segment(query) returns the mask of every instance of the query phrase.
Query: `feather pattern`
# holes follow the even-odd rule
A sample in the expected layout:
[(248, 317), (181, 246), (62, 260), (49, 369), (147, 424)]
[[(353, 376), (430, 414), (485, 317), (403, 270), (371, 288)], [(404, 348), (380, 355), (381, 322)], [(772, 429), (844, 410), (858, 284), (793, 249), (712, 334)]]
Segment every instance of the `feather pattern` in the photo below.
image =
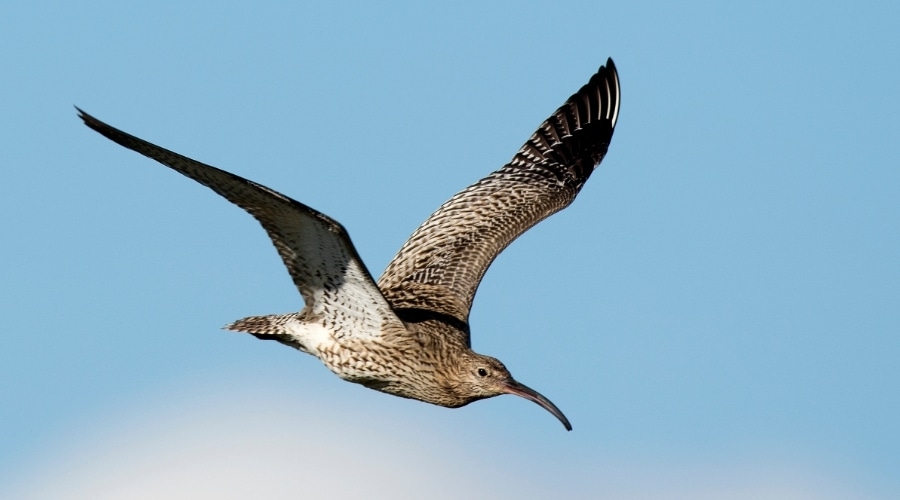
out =
[(476, 400), (509, 393), (534, 401), (557, 417), (569, 431), (572, 427), (566, 417), (549, 399), (515, 380), (500, 361), (471, 351), (468, 315), (478, 285), (491, 262), (513, 240), (540, 221), (570, 204), (606, 153), (617, 120), (619, 108), (619, 79), (611, 59), (588, 82), (540, 125), (508, 164), (449, 199), (410, 236), (376, 284), (363, 263), (344, 228), (332, 218), (262, 185), (173, 152), (116, 129), (79, 110), (86, 125), (115, 142), (155, 160), (204, 185), (250, 213), (266, 230), (306, 305), (299, 313), (253, 316), (234, 322), (226, 328), (246, 332), (259, 338), (275, 340), (315, 356), (339, 377), (383, 392), (449, 407), (459, 407)]
[[(335, 220), (307, 206), (262, 185), (155, 145), (110, 126), (79, 109), (80, 115), (88, 126), (117, 143), (153, 159), (206, 186), (251, 214), (263, 227), (274, 244), (294, 283), (306, 303), (305, 317), (319, 321), (334, 331), (335, 337), (352, 336), (370, 337), (380, 335), (385, 323), (396, 319), (355, 249), (346, 230)], [(257, 322), (254, 333), (264, 333), (262, 324)], [(278, 323), (272, 321), (273, 334), (277, 333)], [(252, 327), (249, 318), (241, 321)]]
[(541, 124), (508, 164), (455, 195), (430, 216), (411, 236), (387, 267), (378, 284), (391, 306), (401, 317), (405, 314), (449, 320), (466, 326), (475, 292), (488, 267), (500, 252), (520, 235), (542, 220), (570, 204), (606, 153), (618, 116), (620, 98), (618, 74), (611, 58), (586, 84)]

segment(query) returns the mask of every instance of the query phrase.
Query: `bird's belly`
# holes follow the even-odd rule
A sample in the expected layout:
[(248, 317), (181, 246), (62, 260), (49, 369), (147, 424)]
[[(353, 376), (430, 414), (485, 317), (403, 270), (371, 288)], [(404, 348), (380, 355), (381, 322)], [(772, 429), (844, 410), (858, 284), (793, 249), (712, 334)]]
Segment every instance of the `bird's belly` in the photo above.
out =
[(390, 369), (379, 356), (374, 355), (365, 348), (356, 349), (349, 346), (334, 344), (329, 345), (319, 345), (318, 354), (321, 361), (333, 372), (341, 378), (348, 381), (362, 383), (366, 380), (373, 379), (381, 379), (390, 375)]

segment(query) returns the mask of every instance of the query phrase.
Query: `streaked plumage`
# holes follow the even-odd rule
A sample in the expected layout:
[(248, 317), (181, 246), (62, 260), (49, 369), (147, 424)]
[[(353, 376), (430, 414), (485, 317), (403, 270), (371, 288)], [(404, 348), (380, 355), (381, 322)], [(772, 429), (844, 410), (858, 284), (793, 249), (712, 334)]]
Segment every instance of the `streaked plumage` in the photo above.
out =
[(588, 82), (540, 126), (508, 164), (452, 197), (424, 222), (405, 243), (376, 284), (360, 258), (344, 228), (330, 217), (264, 186), (159, 147), (108, 125), (78, 109), (86, 125), (117, 143), (153, 159), (210, 188), (255, 217), (270, 236), (306, 306), (298, 313), (247, 317), (225, 327), (283, 343), (316, 356), (339, 377), (387, 393), (449, 407), (459, 407), (476, 400), (507, 393), (522, 396), (543, 406), (571, 430), (568, 420), (548, 399), (514, 380), (500, 361), (471, 351), (468, 316), (478, 284), (492, 261), (510, 242), (537, 223), (570, 204), (607, 151), (619, 112), (619, 80), (611, 58)]

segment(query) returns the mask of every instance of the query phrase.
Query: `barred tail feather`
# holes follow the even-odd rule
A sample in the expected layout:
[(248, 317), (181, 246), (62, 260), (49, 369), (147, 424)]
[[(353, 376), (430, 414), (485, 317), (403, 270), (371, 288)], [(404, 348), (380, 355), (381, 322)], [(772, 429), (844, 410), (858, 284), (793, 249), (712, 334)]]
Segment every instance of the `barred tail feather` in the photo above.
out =
[(276, 336), (290, 334), (287, 325), (291, 323), (299, 322), (299, 313), (284, 314), (246, 317), (223, 327), (227, 330), (243, 332), (252, 334), (256, 336)]
[[(293, 313), (246, 317), (223, 327), (227, 330), (248, 333), (262, 340), (273, 340), (306, 353), (311, 353), (294, 333), (297, 323), (301, 322), (301, 313)], [(290, 325), (295, 325), (292, 329)]]

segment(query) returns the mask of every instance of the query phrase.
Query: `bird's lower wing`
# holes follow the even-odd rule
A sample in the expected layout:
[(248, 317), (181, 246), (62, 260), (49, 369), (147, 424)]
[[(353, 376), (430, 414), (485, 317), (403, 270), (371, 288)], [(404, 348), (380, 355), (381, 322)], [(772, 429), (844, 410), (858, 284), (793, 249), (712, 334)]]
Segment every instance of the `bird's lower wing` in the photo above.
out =
[(345, 229), (330, 217), (262, 185), (162, 148), (110, 126), (79, 109), (80, 116), (87, 126), (119, 144), (155, 160), (204, 185), (248, 212), (260, 223), (269, 235), (307, 306), (307, 312), (340, 326), (345, 334), (367, 336), (378, 335), (385, 321), (392, 317), (389, 306), (362, 262)]

